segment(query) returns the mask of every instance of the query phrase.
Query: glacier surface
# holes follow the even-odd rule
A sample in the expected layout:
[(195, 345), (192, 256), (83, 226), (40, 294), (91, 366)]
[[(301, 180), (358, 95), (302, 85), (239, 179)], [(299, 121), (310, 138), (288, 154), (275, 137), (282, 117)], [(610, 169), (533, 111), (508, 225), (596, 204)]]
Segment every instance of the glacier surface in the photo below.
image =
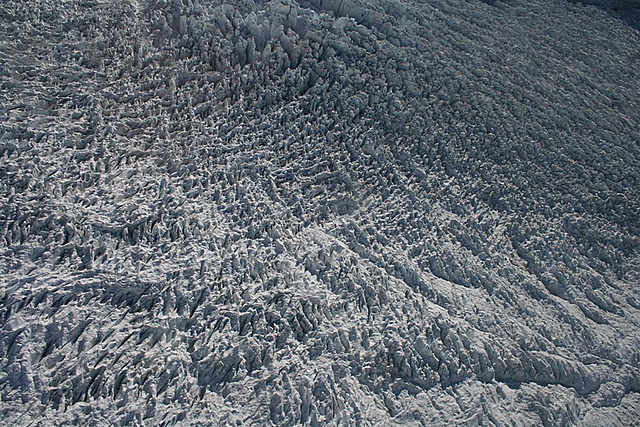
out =
[(0, 422), (19, 425), (482, 425), (493, 426), (636, 425), (640, 416), (640, 8), (635, 1), (508, 0), (228, 0), (2, 0), (0, 14)]

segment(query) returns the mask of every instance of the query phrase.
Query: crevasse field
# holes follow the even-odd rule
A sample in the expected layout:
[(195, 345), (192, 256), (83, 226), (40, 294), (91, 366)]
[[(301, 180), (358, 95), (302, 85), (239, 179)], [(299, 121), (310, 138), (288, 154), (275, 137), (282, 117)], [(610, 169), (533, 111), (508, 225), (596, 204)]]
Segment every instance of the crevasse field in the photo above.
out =
[(632, 426), (640, 421), (640, 4), (636, 1), (499, 0), (170, 0), (3, 0), (0, 4), (0, 424), (7, 425), (380, 426)]

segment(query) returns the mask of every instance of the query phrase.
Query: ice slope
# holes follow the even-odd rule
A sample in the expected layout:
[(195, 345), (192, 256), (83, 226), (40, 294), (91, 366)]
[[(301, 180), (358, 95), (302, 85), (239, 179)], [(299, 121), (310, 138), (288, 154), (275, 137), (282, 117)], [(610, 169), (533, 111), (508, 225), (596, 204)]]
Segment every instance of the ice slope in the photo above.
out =
[(640, 38), (635, 1), (614, 9), (603, 2), (442, 0), (203, 1), (5, 0), (0, 4), (0, 422), (11, 425), (544, 425), (634, 425), (640, 417)]

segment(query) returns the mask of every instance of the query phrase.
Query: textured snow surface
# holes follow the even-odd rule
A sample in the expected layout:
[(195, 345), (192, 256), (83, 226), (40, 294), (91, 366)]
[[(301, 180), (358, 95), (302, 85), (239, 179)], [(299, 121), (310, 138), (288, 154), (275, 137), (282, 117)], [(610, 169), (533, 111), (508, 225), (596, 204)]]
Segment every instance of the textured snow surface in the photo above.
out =
[(0, 14), (0, 423), (23, 425), (191, 425), (634, 425), (640, 418), (640, 40), (637, 2), (548, 0), (281, 0), (277, 1), (133, 0), (2, 0)]

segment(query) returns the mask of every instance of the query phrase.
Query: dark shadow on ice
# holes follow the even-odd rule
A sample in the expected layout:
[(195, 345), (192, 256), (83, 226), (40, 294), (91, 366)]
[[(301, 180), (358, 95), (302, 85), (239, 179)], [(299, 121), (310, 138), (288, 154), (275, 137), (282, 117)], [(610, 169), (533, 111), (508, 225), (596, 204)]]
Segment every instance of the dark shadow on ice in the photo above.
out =
[(571, 0), (572, 2), (585, 4), (588, 5), (592, 5), (611, 12), (618, 18), (622, 20), (635, 29), (640, 31), (640, 0)]

